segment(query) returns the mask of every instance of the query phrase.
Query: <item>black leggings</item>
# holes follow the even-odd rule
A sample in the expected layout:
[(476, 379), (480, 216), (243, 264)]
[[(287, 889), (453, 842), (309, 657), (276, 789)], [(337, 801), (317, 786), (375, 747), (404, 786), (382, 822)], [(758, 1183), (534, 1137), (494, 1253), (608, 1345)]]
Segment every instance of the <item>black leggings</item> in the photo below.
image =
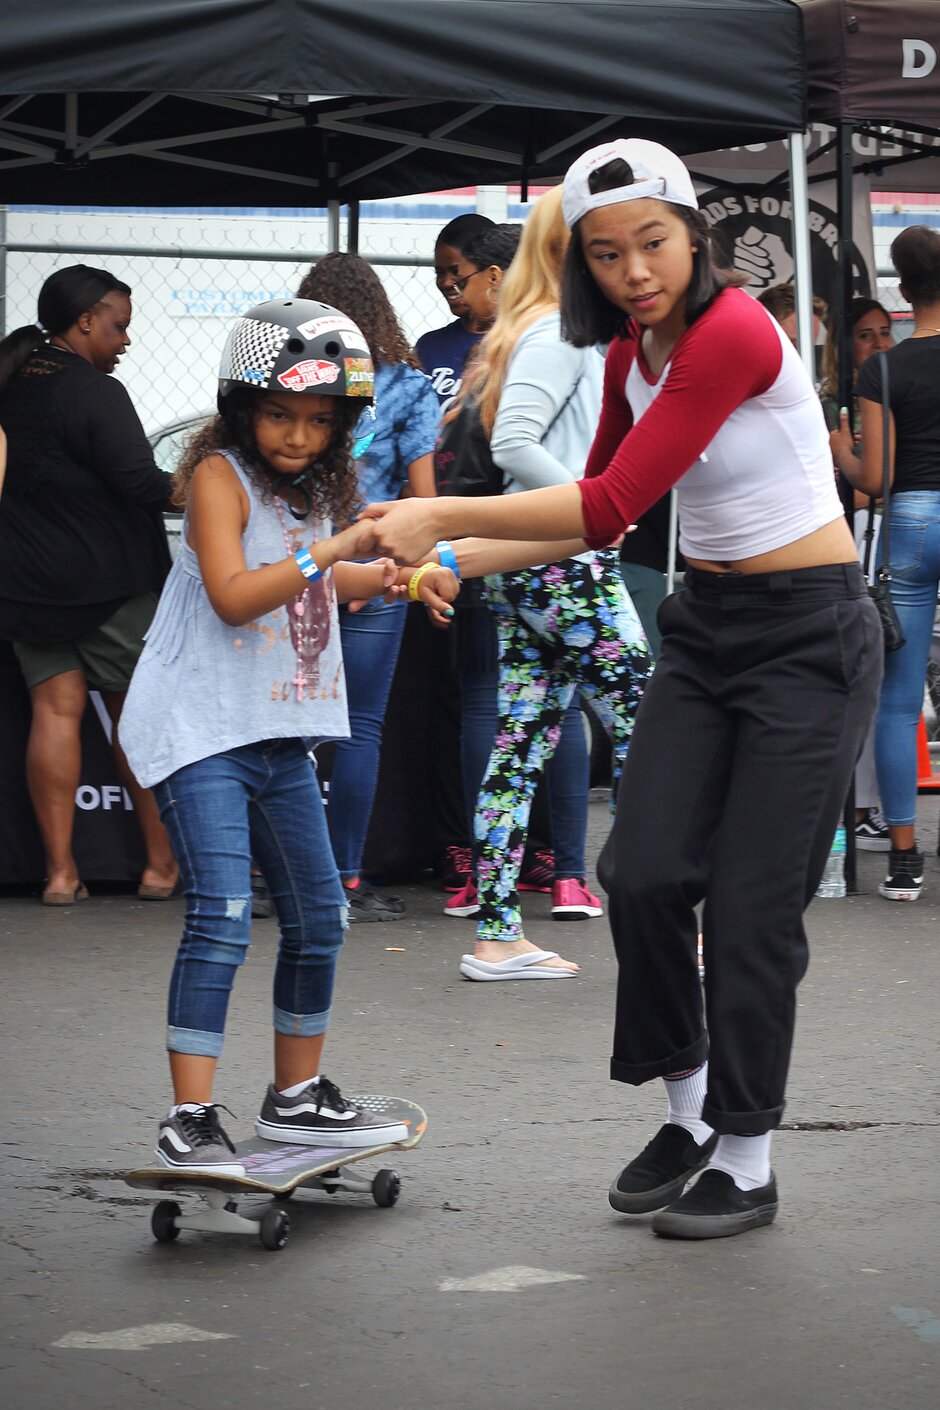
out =
[[(612, 1077), (633, 1085), (710, 1060), (703, 1119), (721, 1133), (760, 1134), (780, 1124), (794, 1027), (795, 991), (809, 960), (802, 915), (821, 877), (854, 767), (876, 707), (884, 657), (880, 624), (857, 563), (758, 576), (687, 572), (687, 590), (666, 599), (659, 612), (664, 648), (642, 702), (620, 787), (615, 825), (599, 859), (598, 874), (610, 897), (610, 919), (619, 966)], [(704, 898), (705, 1013), (697, 967), (695, 905)]]

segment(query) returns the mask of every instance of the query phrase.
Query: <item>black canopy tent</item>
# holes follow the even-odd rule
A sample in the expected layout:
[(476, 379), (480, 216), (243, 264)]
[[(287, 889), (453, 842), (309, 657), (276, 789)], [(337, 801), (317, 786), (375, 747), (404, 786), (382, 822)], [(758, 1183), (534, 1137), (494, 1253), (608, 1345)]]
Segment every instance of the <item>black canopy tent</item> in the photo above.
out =
[[(361, 11), (341, 0), (87, 0), (80, 8), (66, 0), (6, 0), (0, 36), (0, 203), (60, 206), (314, 207), (473, 183), (523, 182), (558, 176), (572, 157), (602, 136), (637, 135), (663, 140), (682, 153), (785, 136), (805, 126), (802, 14), (791, 0), (418, 0)], [(0, 883), (30, 880), (38, 863), (22, 778), (22, 744), (28, 724), (28, 701), (20, 690), (4, 729), (7, 786), (0, 788)], [(84, 777), (77, 834), (109, 819), (115, 829), (78, 858), (86, 880), (124, 880), (139, 866), (131, 830), (89, 775)], [(106, 759), (100, 724), (89, 711), (85, 721), (86, 758)], [(419, 816), (420, 780), (409, 780), (409, 807), (395, 817), (395, 840), (407, 815)], [(392, 717), (389, 734), (413, 734), (428, 766), (414, 708), (404, 724)]]
[(651, 136), (685, 152), (757, 140), (803, 129), (805, 109), (801, 14), (791, 0), (418, 0), (361, 10), (342, 0), (136, 0), (90, 0), (78, 8), (68, 0), (7, 0), (0, 46), (0, 199), (7, 203), (302, 207), (436, 189), (466, 181), (498, 183), (557, 176), (571, 156), (601, 134)]
[(936, 158), (940, 141), (940, 4), (932, 0), (799, 0), (806, 22), (810, 118), (834, 125), (838, 197), (837, 204), (842, 275), (836, 312), (840, 334), (840, 404), (847, 405), (853, 388), (847, 314), (852, 295), (852, 183), (854, 172), (865, 169), (866, 163), (855, 163), (852, 147), (853, 131), (883, 139), (889, 132), (906, 153), (903, 158), (888, 159), (909, 167), (911, 162)]

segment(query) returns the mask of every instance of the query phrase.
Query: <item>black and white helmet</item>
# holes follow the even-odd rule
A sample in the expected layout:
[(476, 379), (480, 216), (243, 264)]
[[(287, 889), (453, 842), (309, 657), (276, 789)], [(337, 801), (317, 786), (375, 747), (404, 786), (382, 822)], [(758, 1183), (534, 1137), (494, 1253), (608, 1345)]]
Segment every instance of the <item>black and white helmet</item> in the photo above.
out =
[(356, 398), (371, 403), (374, 389), (374, 370), (366, 339), (353, 320), (335, 308), (317, 301), (285, 298), (259, 304), (237, 319), (227, 338), (221, 360), (219, 375), (219, 398), (227, 396), (236, 386), (245, 385), (269, 392), (286, 390)]

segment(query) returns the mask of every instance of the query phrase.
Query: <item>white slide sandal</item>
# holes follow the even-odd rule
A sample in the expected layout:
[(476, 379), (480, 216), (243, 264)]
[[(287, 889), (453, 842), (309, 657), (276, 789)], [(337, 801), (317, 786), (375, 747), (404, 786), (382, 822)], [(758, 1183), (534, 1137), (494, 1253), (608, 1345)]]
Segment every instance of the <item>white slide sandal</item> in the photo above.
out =
[(517, 954), (497, 963), (479, 959), (473, 954), (463, 954), (460, 966), (460, 974), (468, 980), (486, 981), (544, 979), (568, 979), (577, 977), (579, 972), (565, 969), (545, 967), (545, 962), (558, 957), (557, 952), (538, 950), (532, 952)]

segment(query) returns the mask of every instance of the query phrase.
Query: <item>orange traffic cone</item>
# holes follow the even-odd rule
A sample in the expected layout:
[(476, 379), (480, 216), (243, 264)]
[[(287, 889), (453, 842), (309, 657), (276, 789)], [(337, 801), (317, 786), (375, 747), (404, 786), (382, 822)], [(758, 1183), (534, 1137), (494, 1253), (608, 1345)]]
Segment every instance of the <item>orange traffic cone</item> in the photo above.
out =
[(919, 793), (940, 791), (940, 774), (935, 774), (932, 769), (932, 763), (924, 718), (922, 713), (918, 724), (917, 747), (917, 760), (918, 772), (917, 787)]

